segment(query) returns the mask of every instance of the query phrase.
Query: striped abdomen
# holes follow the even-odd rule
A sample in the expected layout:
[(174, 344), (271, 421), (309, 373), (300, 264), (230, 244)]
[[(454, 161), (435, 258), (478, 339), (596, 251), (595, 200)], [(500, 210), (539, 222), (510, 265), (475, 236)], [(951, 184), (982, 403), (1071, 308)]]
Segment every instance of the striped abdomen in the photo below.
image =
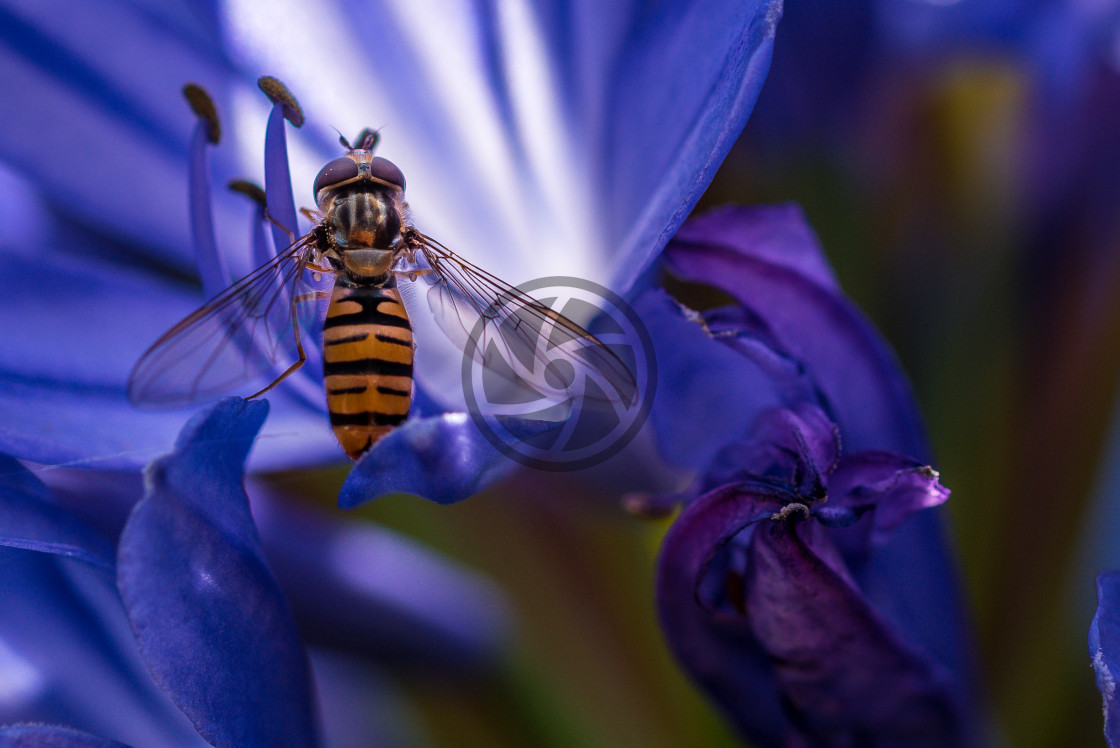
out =
[(333, 430), (342, 447), (352, 458), (357, 459), (378, 440), (407, 417), (411, 403), (413, 354), (412, 331), (392, 275), (384, 286), (361, 284), (339, 274), (324, 323), (323, 357), (328, 409)]

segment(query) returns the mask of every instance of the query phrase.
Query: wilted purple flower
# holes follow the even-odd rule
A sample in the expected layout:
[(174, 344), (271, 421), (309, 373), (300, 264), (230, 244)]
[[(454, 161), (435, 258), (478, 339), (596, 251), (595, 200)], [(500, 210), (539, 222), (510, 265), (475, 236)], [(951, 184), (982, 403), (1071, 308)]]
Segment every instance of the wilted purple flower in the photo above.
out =
[[(949, 496), (932, 470), (914, 406), (890, 353), (838, 288), (814, 238), (796, 207), (715, 210), (686, 224), (666, 252), (671, 269), (683, 279), (709, 284), (734, 297), (736, 304), (689, 322), (699, 331), (695, 345), (680, 361), (722, 362), (731, 406), (705, 413), (704, 432), (714, 435), (688, 451), (688, 411), (662, 411), (658, 430), (667, 454), (683, 456), (700, 475), (662, 547), (658, 572), (658, 606), (665, 634), (681, 662), (748, 737), (763, 745), (964, 745), (975, 739), (968, 652), (952, 564), (947, 559), (937, 517), (928, 510)], [(747, 380), (751, 391), (740, 391), (734, 381)]]

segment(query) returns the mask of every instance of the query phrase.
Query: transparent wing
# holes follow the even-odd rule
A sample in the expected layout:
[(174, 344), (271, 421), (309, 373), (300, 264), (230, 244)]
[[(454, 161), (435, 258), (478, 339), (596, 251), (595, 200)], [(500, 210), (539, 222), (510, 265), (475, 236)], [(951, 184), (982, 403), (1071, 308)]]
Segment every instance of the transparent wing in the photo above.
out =
[(438, 325), (450, 339), (482, 366), (521, 387), (530, 387), (539, 397), (554, 399), (604, 400), (613, 408), (628, 408), (636, 402), (638, 391), (635, 375), (617, 354), (588, 331), (555, 310), (460, 257), (432, 238), (417, 233), (423, 264), (397, 272), (422, 278), (431, 286), (426, 296)]
[(278, 362), (294, 363), (298, 357), (299, 328), (292, 314), (300, 295), (309, 286), (302, 277), (313, 250), (313, 237), (309, 234), (299, 239), (270, 261), (241, 279), (169, 330), (143, 354), (132, 370), (129, 383), (129, 398), (134, 406), (150, 408), (186, 407), (217, 397), (259, 377), (275, 372)]

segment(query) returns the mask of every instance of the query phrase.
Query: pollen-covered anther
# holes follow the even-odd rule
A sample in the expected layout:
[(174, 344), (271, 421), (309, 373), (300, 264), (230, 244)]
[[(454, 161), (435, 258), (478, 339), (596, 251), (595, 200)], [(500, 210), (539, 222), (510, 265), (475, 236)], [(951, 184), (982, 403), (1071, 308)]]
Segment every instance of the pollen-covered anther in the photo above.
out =
[(208, 125), (208, 141), (216, 146), (220, 140), (221, 130), (217, 110), (210, 95), (200, 85), (189, 83), (183, 86), (182, 92), (193, 112)]
[(265, 190), (255, 183), (247, 180), (239, 179), (229, 181), (227, 188), (231, 191), (236, 193), (243, 194), (263, 208), (267, 207), (267, 203)]
[(283, 105), (285, 118), (295, 127), (301, 127), (304, 122), (304, 117), (301, 107), (296, 99), (282, 82), (271, 76), (263, 76), (258, 79), (258, 85), (261, 91), (266, 94), (273, 103)]
[(798, 502), (793, 502), (783, 506), (779, 512), (773, 514), (770, 519), (774, 521), (780, 521), (789, 519), (795, 512), (802, 512), (804, 519), (809, 519), (811, 515), (810, 508), (805, 504)]

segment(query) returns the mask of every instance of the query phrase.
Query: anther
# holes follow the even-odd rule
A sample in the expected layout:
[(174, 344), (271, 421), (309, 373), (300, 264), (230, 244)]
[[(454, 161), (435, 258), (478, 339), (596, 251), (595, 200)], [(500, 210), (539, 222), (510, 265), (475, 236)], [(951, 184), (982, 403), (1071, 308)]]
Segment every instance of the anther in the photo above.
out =
[(208, 125), (208, 141), (215, 145), (219, 144), (221, 131), (217, 110), (211, 97), (200, 85), (189, 83), (182, 88), (182, 93), (195, 114)]
[(261, 91), (266, 94), (274, 104), (278, 103), (283, 105), (285, 118), (295, 127), (301, 127), (304, 122), (304, 116), (297, 100), (282, 82), (271, 76), (263, 76), (258, 79), (258, 85)]
[(243, 194), (263, 208), (267, 208), (267, 202), (265, 190), (255, 183), (247, 180), (239, 179), (229, 181), (227, 188), (233, 192)]
[(781, 510), (770, 517), (771, 521), (780, 521), (789, 519), (795, 512), (801, 512), (805, 519), (809, 519), (811, 515), (811, 509), (805, 504), (797, 502), (793, 502), (783, 506)]

